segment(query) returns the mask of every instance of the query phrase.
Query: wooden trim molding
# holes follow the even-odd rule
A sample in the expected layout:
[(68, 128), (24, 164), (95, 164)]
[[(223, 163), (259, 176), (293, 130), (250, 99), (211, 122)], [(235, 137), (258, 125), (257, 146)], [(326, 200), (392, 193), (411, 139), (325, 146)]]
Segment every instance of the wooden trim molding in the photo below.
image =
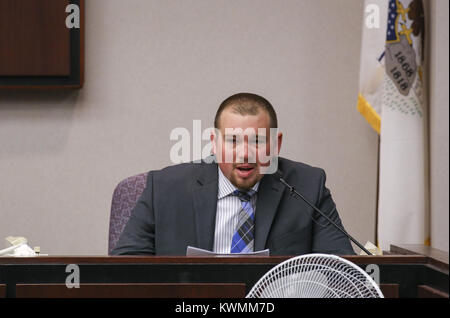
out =
[[(79, 89), (84, 85), (85, 41), (85, 0), (41, 0), (27, 1), (3, 0), (0, 9), (0, 90), (15, 90), (32, 89), (44, 90), (67, 89)], [(79, 28), (66, 29), (66, 18), (70, 13), (66, 13), (66, 7), (70, 4), (78, 5), (80, 22)]]

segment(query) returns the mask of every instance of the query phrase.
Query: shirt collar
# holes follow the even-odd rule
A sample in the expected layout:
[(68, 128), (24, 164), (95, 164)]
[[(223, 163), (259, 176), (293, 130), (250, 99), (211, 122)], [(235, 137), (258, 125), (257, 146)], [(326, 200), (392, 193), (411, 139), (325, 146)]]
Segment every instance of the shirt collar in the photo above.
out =
[[(221, 199), (231, 194), (236, 190), (238, 190), (221, 171), (220, 167), (218, 167), (219, 182), (218, 183), (219, 188), (218, 191), (218, 199)], [(257, 192), (259, 185), (259, 181), (251, 188), (256, 192)]]

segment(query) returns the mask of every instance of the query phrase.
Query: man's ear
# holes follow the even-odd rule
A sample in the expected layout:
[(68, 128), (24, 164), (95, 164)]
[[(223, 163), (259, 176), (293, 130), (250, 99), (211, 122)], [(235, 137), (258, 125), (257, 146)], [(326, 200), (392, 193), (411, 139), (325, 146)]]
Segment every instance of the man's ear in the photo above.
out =
[(216, 155), (217, 152), (216, 147), (216, 132), (215, 134), (216, 129), (214, 129), (215, 130), (212, 130), (210, 135), (210, 139), (212, 146), (211, 151), (212, 153), (210, 154), (215, 155)]
[(278, 142), (277, 147), (278, 145), (278, 154), (279, 154), (281, 149), (282, 143), (283, 134), (280, 131), (277, 136)]

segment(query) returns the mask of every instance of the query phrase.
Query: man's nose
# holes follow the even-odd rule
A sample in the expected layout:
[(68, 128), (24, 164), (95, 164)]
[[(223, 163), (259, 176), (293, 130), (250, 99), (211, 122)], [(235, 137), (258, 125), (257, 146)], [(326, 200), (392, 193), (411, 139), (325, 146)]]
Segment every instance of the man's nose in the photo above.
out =
[(255, 151), (250, 147), (248, 141), (243, 141), (245, 142), (241, 142), (237, 148), (236, 153), (236, 158), (238, 163), (255, 163)]

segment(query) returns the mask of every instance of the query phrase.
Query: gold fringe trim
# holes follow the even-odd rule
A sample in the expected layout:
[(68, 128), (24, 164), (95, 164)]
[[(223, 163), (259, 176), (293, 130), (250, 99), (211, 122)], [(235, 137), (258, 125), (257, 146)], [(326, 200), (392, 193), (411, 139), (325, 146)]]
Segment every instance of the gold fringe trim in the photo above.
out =
[(380, 134), (381, 120), (380, 116), (373, 108), (370, 104), (362, 95), (363, 94), (359, 94), (358, 97), (357, 109), (366, 120), (377, 133)]

